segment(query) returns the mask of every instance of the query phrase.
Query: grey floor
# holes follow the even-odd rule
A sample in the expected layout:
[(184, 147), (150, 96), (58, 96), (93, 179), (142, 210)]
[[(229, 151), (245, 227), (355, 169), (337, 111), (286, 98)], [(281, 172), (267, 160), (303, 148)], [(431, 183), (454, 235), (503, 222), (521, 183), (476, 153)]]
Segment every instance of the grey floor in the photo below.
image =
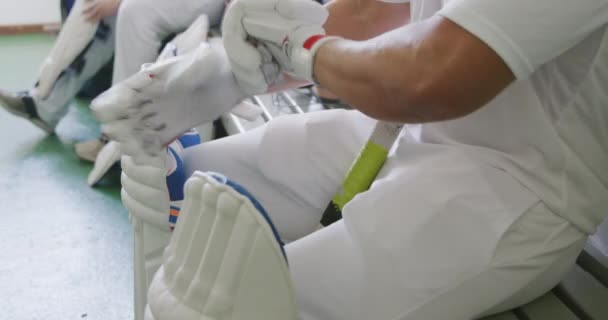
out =
[[(96, 319), (111, 320), (132, 319), (132, 247), (131, 232), (127, 213), (120, 203), (118, 176), (110, 176), (97, 190), (86, 186), (86, 177), (92, 166), (77, 159), (72, 146), (75, 141), (91, 138), (98, 134), (98, 128), (87, 109), (87, 101), (77, 101), (71, 106), (69, 114), (59, 127), (57, 136), (49, 136), (27, 122), (0, 110), (0, 207), (0, 287), (0, 320), (61, 319)], [(0, 87), (13, 90), (26, 89), (33, 84), (38, 66), (52, 44), (54, 38), (44, 35), (24, 35), (20, 36), (0, 36)]]

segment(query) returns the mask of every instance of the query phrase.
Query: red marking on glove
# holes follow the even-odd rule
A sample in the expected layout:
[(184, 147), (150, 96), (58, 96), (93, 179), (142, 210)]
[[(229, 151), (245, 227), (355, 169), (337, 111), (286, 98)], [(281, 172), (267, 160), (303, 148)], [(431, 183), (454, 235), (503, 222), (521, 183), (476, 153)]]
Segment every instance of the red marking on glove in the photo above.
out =
[(319, 40), (325, 37), (325, 35), (320, 35), (314, 35), (310, 37), (303, 43), (303, 47), (308, 50), (310, 50), (315, 43)]

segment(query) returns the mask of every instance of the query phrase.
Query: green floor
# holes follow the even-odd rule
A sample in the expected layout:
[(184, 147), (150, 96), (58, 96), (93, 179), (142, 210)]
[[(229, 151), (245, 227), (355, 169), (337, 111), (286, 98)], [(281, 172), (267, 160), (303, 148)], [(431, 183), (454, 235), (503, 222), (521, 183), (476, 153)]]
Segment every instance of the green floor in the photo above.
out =
[[(77, 159), (73, 150), (73, 142), (96, 136), (98, 128), (87, 109), (87, 101), (78, 101), (71, 106), (68, 116), (59, 124), (57, 136), (46, 136), (42, 131), (25, 121), (0, 110), (0, 171), (0, 203), (2, 210), (0, 223), (0, 320), (61, 319), (96, 319), (109, 320), (132, 319), (132, 242), (127, 213), (120, 203), (118, 174), (108, 177), (101, 188), (91, 189), (86, 184), (86, 177), (92, 166)], [(32, 85), (39, 64), (52, 44), (54, 38), (44, 35), (24, 35), (20, 36), (0, 36), (0, 87), (13, 90), (27, 89)]]

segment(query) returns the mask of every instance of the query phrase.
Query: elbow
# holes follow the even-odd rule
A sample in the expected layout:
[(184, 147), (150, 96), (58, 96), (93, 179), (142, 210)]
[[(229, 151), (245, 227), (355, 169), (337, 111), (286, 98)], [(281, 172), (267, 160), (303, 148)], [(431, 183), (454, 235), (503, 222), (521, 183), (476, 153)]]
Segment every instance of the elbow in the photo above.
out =
[(388, 120), (397, 121), (407, 123), (422, 123), (442, 121), (460, 118), (472, 113), (483, 106), (485, 102), (476, 100), (469, 98), (475, 95), (468, 93), (466, 89), (459, 88), (454, 85), (446, 85), (445, 81), (427, 80), (421, 77), (416, 83), (411, 83), (411, 77), (407, 81), (395, 82), (399, 84), (390, 89), (385, 95), (388, 99), (386, 104)]

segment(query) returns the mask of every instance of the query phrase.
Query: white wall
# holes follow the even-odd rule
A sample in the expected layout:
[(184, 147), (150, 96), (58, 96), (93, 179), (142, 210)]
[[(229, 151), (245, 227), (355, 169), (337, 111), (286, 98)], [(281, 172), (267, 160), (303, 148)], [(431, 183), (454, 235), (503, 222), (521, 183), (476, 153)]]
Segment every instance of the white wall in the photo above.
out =
[(0, 0), (0, 25), (20, 25), (56, 23), (60, 21), (60, 17), (59, 0)]

